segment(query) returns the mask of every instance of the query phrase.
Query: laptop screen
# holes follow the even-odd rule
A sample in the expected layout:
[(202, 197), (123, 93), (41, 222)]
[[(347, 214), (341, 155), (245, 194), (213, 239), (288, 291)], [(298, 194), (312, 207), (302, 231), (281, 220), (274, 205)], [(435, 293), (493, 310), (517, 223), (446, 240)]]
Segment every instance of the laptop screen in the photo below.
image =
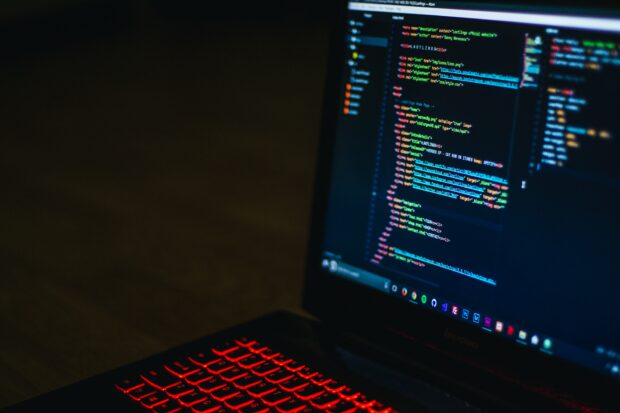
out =
[(620, 379), (620, 311), (616, 308), (620, 287), (618, 256), (620, 166), (618, 144), (620, 137), (620, 18), (588, 12), (519, 7), (452, 2), (359, 1), (349, 3), (341, 54), (344, 58), (337, 93), (339, 97), (326, 221), (320, 265), (334, 277), (345, 278), (430, 311), (438, 312), (529, 348), (578, 363)]

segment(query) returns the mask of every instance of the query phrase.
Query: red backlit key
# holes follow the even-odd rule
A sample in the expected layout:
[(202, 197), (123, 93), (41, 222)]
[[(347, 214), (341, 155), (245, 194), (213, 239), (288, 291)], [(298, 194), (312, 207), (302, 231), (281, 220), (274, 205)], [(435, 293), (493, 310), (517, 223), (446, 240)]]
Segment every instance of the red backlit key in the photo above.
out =
[(164, 369), (153, 369), (141, 375), (143, 379), (155, 387), (164, 390), (169, 387), (173, 386), (181, 382), (180, 379)]
[(145, 385), (137, 388), (128, 392), (128, 395), (135, 400), (138, 401), (152, 394), (156, 393), (157, 389), (150, 385), (147, 384)]
[(184, 395), (178, 398), (179, 402), (185, 406), (191, 406), (207, 399), (207, 396), (203, 393), (195, 390), (190, 393)]
[(235, 396), (241, 392), (236, 388), (230, 385), (227, 385), (223, 387), (216, 390), (211, 393), (211, 397), (218, 401), (224, 401)]
[(209, 364), (214, 362), (220, 359), (220, 357), (211, 353), (199, 352), (187, 357), (191, 362), (201, 367), (205, 367)]
[(369, 407), (375, 403), (375, 400), (371, 399), (364, 395), (360, 395), (352, 401), (357, 406), (361, 408), (365, 409)]
[(212, 378), (202, 382), (199, 385), (200, 390), (204, 392), (209, 393), (218, 389), (225, 386), (226, 382), (217, 377), (212, 377)]
[(216, 355), (223, 356), (239, 348), (239, 347), (236, 343), (232, 342), (227, 342), (217, 346), (213, 346), (212, 350)]
[(211, 399), (207, 399), (192, 406), (192, 411), (193, 411), (197, 413), (211, 413), (221, 409), (221, 404)]
[(187, 363), (179, 361), (175, 361), (165, 366), (168, 371), (177, 376), (183, 378), (189, 375), (198, 371), (200, 369), (192, 363), (187, 362)]
[(237, 363), (244, 368), (250, 369), (255, 367), (265, 362), (265, 360), (258, 355), (254, 354), (249, 357), (245, 358)]
[(280, 383), (280, 387), (284, 390), (291, 392), (295, 392), (302, 389), (310, 384), (309, 383), (309, 382), (302, 379), (298, 377), (294, 377)]
[(166, 402), (158, 405), (152, 408), (153, 413), (174, 413), (178, 412), (183, 408), (175, 401), (168, 401)]
[(280, 383), (293, 377), (295, 375), (294, 374), (288, 371), (284, 370), (281, 370), (274, 372), (265, 376), (265, 379), (270, 382), (276, 384)]
[(250, 404), (246, 406), (239, 409), (239, 413), (270, 413), (271, 411), (268, 407), (261, 403), (256, 401), (255, 401)]
[(268, 374), (272, 373), (280, 369), (280, 367), (270, 361), (268, 361), (252, 369), (252, 370), (256, 375), (260, 376), (264, 376)]
[(193, 385), (197, 385), (202, 382), (211, 378), (213, 375), (206, 370), (202, 369), (186, 377), (185, 380), (189, 383)]
[(240, 346), (245, 347), (249, 347), (258, 342), (254, 341), (256, 340), (252, 340), (245, 337), (243, 337), (234, 341)]
[(144, 398), (140, 400), (141, 404), (147, 408), (151, 408), (160, 404), (167, 402), (169, 398), (165, 393), (161, 392), (157, 392)]
[(360, 394), (359, 392), (355, 391), (348, 387), (345, 387), (339, 391), (340, 396), (346, 400), (352, 400), (357, 398)]
[(258, 354), (268, 349), (268, 347), (259, 343), (255, 343), (247, 347), (248, 349), (254, 353)]
[(320, 395), (326, 391), (322, 388), (314, 384), (311, 384), (296, 392), (296, 396), (301, 399), (304, 400), (309, 400), (319, 396)]
[(302, 369), (306, 366), (296, 361), (292, 361), (288, 363), (284, 366), (284, 367), (290, 371), (295, 372), (302, 370)]
[(318, 375), (318, 372), (317, 372), (313, 370), (308, 367), (304, 367), (298, 371), (297, 370), (297, 374), (301, 377), (305, 379), (310, 379)]
[(254, 354), (254, 353), (250, 352), (247, 348), (239, 348), (235, 350), (226, 354), (225, 357), (228, 360), (233, 362), (237, 362)]
[(166, 390), (167, 394), (171, 396), (172, 397), (177, 398), (183, 395), (193, 392), (195, 388), (186, 383), (183, 382), (171, 387)]
[(255, 385), (262, 381), (261, 380), (261, 379), (251, 374), (249, 374), (245, 376), (234, 380), (233, 384), (237, 387), (241, 389), (246, 389)]
[(247, 392), (254, 397), (262, 397), (277, 390), (279, 388), (272, 384), (265, 382), (260, 382), (259, 384), (252, 386), (247, 389)]
[(293, 361), (292, 359), (284, 355), (280, 354), (272, 359), (272, 361), (276, 364), (280, 366), (283, 366)]
[(280, 353), (269, 348), (265, 348), (260, 354), (261, 356), (262, 357), (266, 359), (272, 359), (280, 355)]
[(115, 385), (118, 389), (124, 393), (128, 393), (128, 392), (144, 385), (143, 381), (137, 378), (127, 378), (122, 380)]
[(287, 393), (281, 390), (274, 390), (276, 391), (270, 393), (263, 397), (262, 398), (263, 402), (269, 406), (275, 406), (286, 401), (287, 400), (291, 398), (291, 396)]
[(220, 377), (224, 380), (227, 381), (233, 381), (237, 379), (245, 376), (249, 374), (248, 373), (247, 371), (238, 367), (234, 367), (234, 368), (226, 370), (225, 372), (221, 373)]
[(207, 366), (207, 370), (213, 374), (219, 374), (225, 371), (234, 367), (235, 367), (235, 365), (225, 360), (219, 360), (219, 361), (212, 363)]
[(246, 394), (237, 394), (236, 396), (229, 398), (225, 401), (226, 406), (227, 406), (232, 409), (237, 410), (241, 408), (251, 404), (255, 400)]
[(310, 403), (314, 406), (323, 409), (328, 407), (334, 404), (339, 401), (340, 401), (340, 397), (338, 395), (326, 392), (311, 400), (310, 399)]
[(334, 393), (339, 391), (345, 388), (345, 386), (334, 380), (330, 380), (327, 384), (324, 385), (325, 389), (329, 391)]
[(276, 406), (277, 411), (283, 413), (296, 413), (302, 410), (306, 407), (306, 404), (299, 400), (292, 398)]
[(316, 384), (316, 385), (323, 386), (333, 380), (327, 377), (322, 374), (318, 374), (311, 378), (312, 382)]
[(327, 409), (328, 413), (353, 413), (359, 410), (358, 409), (352, 402), (346, 401), (340, 401), (340, 402), (332, 406), (331, 406)]
[(390, 413), (394, 411), (390, 408), (380, 403), (374, 403), (374, 404), (370, 406), (367, 410), (371, 413)]

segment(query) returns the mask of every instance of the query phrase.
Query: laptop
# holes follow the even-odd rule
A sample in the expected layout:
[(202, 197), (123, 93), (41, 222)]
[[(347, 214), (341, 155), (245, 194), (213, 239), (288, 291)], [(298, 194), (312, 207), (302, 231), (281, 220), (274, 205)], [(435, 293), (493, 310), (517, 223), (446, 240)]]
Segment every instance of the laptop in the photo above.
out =
[(593, 1), (579, 9), (558, 5), (424, 1), (343, 1), (333, 29), (304, 294), (305, 315), (279, 311), (6, 409), (10, 412), (61, 411), (183, 413), (270, 413), (521, 412), (541, 411), (620, 412), (620, 332), (618, 247), (620, 170), (619, 166), (620, 20), (617, 8), (597, 8)]

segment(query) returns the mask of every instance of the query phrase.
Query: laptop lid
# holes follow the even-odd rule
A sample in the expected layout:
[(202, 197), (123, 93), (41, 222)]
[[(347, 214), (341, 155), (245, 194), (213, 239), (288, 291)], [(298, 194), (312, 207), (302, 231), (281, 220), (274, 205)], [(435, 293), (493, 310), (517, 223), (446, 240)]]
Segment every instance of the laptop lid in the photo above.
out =
[(528, 383), (590, 383), (580, 390), (597, 392), (605, 386), (620, 387), (620, 312), (615, 308), (620, 288), (617, 247), (620, 176), (618, 141), (620, 137), (617, 98), (620, 94), (620, 18), (616, 9), (582, 8), (496, 3), (378, 0), (345, 2), (334, 35), (329, 66), (305, 294), (305, 308), (327, 321), (349, 329), (378, 329), (386, 332), (386, 341), (405, 336), (495, 366), (520, 372)]

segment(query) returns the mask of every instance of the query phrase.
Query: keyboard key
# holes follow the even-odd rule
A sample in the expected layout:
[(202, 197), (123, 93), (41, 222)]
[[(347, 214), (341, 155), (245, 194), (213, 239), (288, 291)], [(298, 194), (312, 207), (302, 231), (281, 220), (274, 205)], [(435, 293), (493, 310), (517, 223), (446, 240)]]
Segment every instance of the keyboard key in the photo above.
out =
[(259, 355), (265, 359), (266, 359), (270, 360), (280, 355), (280, 353), (270, 348), (265, 348)]
[(287, 393), (283, 391), (278, 389), (262, 397), (263, 402), (268, 405), (271, 406), (275, 406), (286, 401), (287, 400), (291, 398), (291, 396)]
[(235, 350), (226, 354), (225, 357), (228, 360), (232, 362), (237, 362), (254, 354), (251, 352), (246, 348), (239, 348)]
[(325, 390), (319, 386), (318, 386), (314, 384), (309, 384), (309, 385), (302, 389), (296, 392), (296, 396), (301, 399), (304, 400), (309, 400), (319, 396), (320, 395), (325, 392)]
[(246, 389), (259, 383), (261, 380), (260, 378), (252, 374), (249, 374), (245, 376), (234, 380), (233, 384), (237, 387), (241, 389)]
[(280, 387), (284, 390), (291, 392), (295, 392), (302, 389), (310, 384), (309, 383), (309, 382), (304, 380), (299, 377), (293, 377), (289, 379), (280, 383)]
[(376, 403), (376, 401), (367, 397), (368, 396), (362, 395), (360, 395), (352, 401), (357, 406), (361, 408), (365, 409)]
[(255, 401), (250, 404), (246, 406), (239, 409), (239, 413), (269, 413), (273, 411), (271, 409), (264, 404), (257, 401)]
[(259, 354), (268, 349), (268, 347), (259, 343), (255, 343), (247, 347), (250, 351), (254, 353)]
[(264, 375), (270, 374), (280, 369), (280, 367), (270, 361), (268, 361), (252, 369), (252, 370), (256, 375), (261, 376), (266, 376)]
[(338, 395), (326, 392), (319, 396), (309, 401), (312, 405), (321, 409), (326, 408), (332, 405), (341, 400)]
[(226, 386), (220, 388), (212, 392), (211, 393), (211, 397), (218, 401), (224, 401), (235, 396), (235, 395), (240, 394), (240, 391), (236, 388), (230, 385), (226, 385)]
[(238, 362), (239, 366), (249, 369), (253, 368), (265, 362), (265, 360), (258, 355), (254, 354), (250, 355), (252, 356), (243, 359)]
[(245, 337), (243, 337), (234, 341), (240, 346), (243, 347), (249, 347), (257, 343), (255, 340), (252, 340)]
[(225, 360), (219, 360), (219, 361), (212, 363), (207, 366), (207, 370), (213, 374), (219, 374), (225, 371), (234, 367), (235, 367), (235, 365)]
[(177, 398), (183, 395), (190, 393), (194, 391), (194, 387), (193, 387), (187, 383), (182, 382), (174, 386), (168, 388), (166, 391), (167, 394), (172, 397)]
[(322, 386), (332, 381), (333, 380), (329, 378), (324, 375), (319, 373), (320, 374), (318, 374), (311, 378), (311, 381), (317, 385)]
[(262, 397), (277, 390), (279, 388), (272, 384), (265, 382), (260, 382), (259, 384), (252, 386), (247, 389), (247, 392), (254, 397)]
[(357, 398), (360, 394), (360, 393), (348, 387), (344, 387), (338, 392), (342, 398), (349, 401)]
[(212, 399), (208, 399), (203, 401), (202, 401), (192, 406), (192, 410), (197, 413), (213, 413), (222, 408), (221, 404)]
[(234, 342), (227, 342), (220, 345), (215, 346), (212, 348), (212, 352), (217, 355), (220, 356), (224, 356), (229, 353), (239, 348), (239, 346)]
[(247, 371), (238, 367), (234, 367), (234, 368), (227, 370), (224, 372), (220, 374), (220, 376), (223, 380), (228, 381), (233, 381), (239, 378), (246, 376), (248, 373)]
[(291, 362), (286, 363), (285, 368), (292, 372), (296, 372), (299, 371), (305, 367), (305, 365), (293, 360), (289, 361)]
[(324, 388), (330, 392), (335, 393), (345, 388), (345, 386), (334, 380), (330, 380), (326, 385), (325, 383)]
[(146, 384), (143, 386), (141, 386), (135, 389), (128, 392), (128, 395), (135, 400), (138, 401), (144, 398), (157, 392), (157, 389), (150, 385)]
[(381, 403), (376, 402), (367, 408), (368, 412), (373, 413), (396, 413), (391, 408), (387, 407)]
[(168, 401), (153, 407), (152, 409), (153, 413), (174, 413), (178, 412), (183, 408), (175, 401), (170, 400)]
[(347, 401), (341, 401), (336, 404), (332, 406), (330, 406), (327, 410), (328, 413), (353, 413), (358, 411), (358, 409), (356, 405), (351, 402)]
[(272, 359), (272, 361), (276, 364), (280, 366), (284, 366), (289, 363), (293, 361), (292, 359), (284, 355), (280, 354)]
[(209, 393), (218, 389), (222, 387), (226, 386), (226, 382), (217, 377), (212, 377), (212, 378), (202, 382), (198, 386), (200, 390), (204, 392)]
[(187, 357), (191, 362), (201, 367), (205, 367), (210, 364), (216, 361), (220, 360), (220, 357), (211, 353), (199, 352)]
[(193, 385), (197, 385), (204, 381), (209, 379), (213, 377), (213, 375), (209, 372), (206, 370), (202, 369), (186, 377), (185, 380), (189, 383)]
[(276, 406), (277, 411), (283, 413), (296, 413), (302, 410), (306, 407), (306, 403), (296, 399), (292, 398)]
[(157, 392), (155, 393), (150, 395), (140, 400), (141, 404), (147, 408), (151, 408), (160, 404), (164, 403), (169, 400), (169, 398), (165, 393), (161, 392)]
[(198, 371), (200, 369), (192, 363), (179, 361), (175, 361), (166, 365), (165, 368), (170, 372), (178, 377), (183, 378), (189, 375)]
[(153, 369), (141, 375), (143, 379), (155, 387), (164, 390), (181, 382), (180, 379), (164, 369)]
[(118, 389), (124, 393), (128, 393), (128, 392), (144, 385), (144, 383), (141, 379), (135, 378), (127, 378), (120, 381), (115, 385)]
[(205, 393), (195, 390), (192, 391), (192, 392), (184, 395), (178, 398), (179, 402), (185, 406), (189, 407), (207, 399), (207, 397)]
[(235, 396), (227, 399), (224, 403), (230, 408), (236, 410), (251, 404), (255, 400), (246, 394), (242, 394), (240, 393)]
[(276, 384), (280, 383), (293, 377), (294, 377), (294, 374), (288, 371), (284, 370), (281, 370), (274, 372), (265, 376), (265, 379), (270, 382)]
[(313, 370), (308, 367), (304, 367), (298, 371), (297, 370), (297, 374), (301, 377), (305, 379), (310, 379), (315, 376), (319, 373)]

